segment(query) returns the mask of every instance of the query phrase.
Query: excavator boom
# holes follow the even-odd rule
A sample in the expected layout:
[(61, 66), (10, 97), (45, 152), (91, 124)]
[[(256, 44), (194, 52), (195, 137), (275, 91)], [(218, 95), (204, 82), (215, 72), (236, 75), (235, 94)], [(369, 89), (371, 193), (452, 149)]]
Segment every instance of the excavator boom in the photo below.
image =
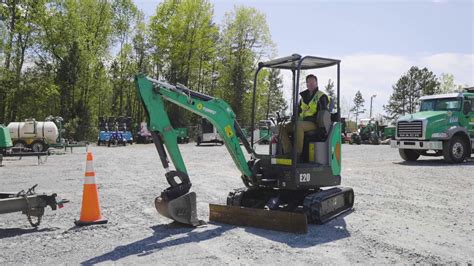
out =
[[(135, 79), (137, 90), (148, 114), (149, 120), (149, 127), (162, 163), (166, 171), (166, 178), (170, 186), (162, 192), (160, 196), (156, 198), (155, 205), (158, 212), (164, 216), (179, 222), (195, 226), (199, 224), (196, 213), (196, 196), (194, 192), (189, 193), (191, 183), (178, 146), (176, 133), (172, 126), (164, 105), (164, 101), (168, 101), (192, 112), (210, 121), (217, 129), (235, 164), (242, 174), (242, 178), (246, 184), (251, 183), (252, 172), (247, 163), (239, 142), (239, 138), (249, 153), (255, 154), (235, 119), (235, 115), (230, 106), (224, 101), (191, 90), (182, 85), (175, 86), (165, 82), (152, 79), (143, 75), (137, 75)], [(176, 170), (170, 170), (168, 154), (171, 159)]]

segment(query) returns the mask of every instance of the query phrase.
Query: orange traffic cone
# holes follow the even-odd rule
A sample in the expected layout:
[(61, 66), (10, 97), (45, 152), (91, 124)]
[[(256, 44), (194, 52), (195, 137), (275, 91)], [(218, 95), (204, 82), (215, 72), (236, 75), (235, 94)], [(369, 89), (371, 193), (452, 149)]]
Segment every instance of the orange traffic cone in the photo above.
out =
[(87, 154), (86, 169), (85, 176), (85, 180), (83, 188), (83, 195), (81, 213), (79, 221), (75, 221), (76, 226), (81, 226), (97, 224), (104, 224), (109, 221), (105, 219), (101, 216), (97, 186), (95, 182), (95, 173), (93, 167), (93, 157), (92, 152), (88, 151)]

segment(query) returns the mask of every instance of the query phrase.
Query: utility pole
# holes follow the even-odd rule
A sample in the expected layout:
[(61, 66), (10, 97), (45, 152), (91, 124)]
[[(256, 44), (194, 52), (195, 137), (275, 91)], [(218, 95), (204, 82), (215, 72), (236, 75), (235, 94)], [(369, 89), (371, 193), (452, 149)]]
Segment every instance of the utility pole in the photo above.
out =
[(374, 97), (375, 99), (376, 95), (377, 94), (375, 94), (371, 96), (370, 107), (370, 114), (369, 119), (373, 118), (372, 117), (372, 102)]

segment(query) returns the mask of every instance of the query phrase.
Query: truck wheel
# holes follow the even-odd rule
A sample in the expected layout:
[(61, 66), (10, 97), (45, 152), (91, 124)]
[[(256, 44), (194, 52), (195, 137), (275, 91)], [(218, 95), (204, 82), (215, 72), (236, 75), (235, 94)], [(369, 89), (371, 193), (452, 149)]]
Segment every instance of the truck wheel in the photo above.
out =
[(444, 160), (449, 163), (461, 163), (466, 159), (468, 152), (468, 147), (465, 141), (459, 136), (455, 136), (449, 140), (444, 142), (443, 145), (443, 152)]
[(201, 138), (198, 137), (196, 142), (196, 146), (199, 146), (201, 142)]
[(402, 159), (406, 161), (416, 161), (420, 156), (420, 155), (416, 150), (408, 149), (399, 149), (399, 153)]
[(47, 146), (43, 141), (37, 140), (38, 141), (34, 141), (31, 145), (31, 149), (34, 151), (32, 152), (41, 152), (46, 151), (47, 147)]

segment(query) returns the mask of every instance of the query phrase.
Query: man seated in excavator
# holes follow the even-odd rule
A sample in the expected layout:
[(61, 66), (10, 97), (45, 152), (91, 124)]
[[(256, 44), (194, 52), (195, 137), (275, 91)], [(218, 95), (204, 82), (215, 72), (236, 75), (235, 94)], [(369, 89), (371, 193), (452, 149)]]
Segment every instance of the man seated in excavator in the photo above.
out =
[[(297, 149), (291, 149), (291, 158), (281, 158), (281, 142), (277, 142), (276, 150), (272, 150), (273, 144), (269, 146), (269, 153), (256, 153), (253, 133), (249, 142), (237, 122), (237, 118), (230, 105), (220, 99), (194, 91), (179, 84), (174, 85), (138, 74), (135, 79), (138, 94), (145, 108), (150, 122), (149, 127), (162, 164), (166, 172), (165, 176), (169, 186), (155, 200), (155, 206), (160, 214), (176, 221), (195, 226), (201, 224), (197, 218), (196, 201), (196, 193), (190, 192), (191, 182), (177, 143), (177, 138), (163, 102), (168, 101), (200, 116), (212, 123), (219, 133), (231, 158), (241, 174), (241, 179), (245, 187), (236, 189), (228, 194), (226, 205), (210, 204), (209, 220), (213, 221), (295, 232), (307, 232), (307, 222), (324, 223), (353, 208), (354, 198), (353, 189), (346, 187), (338, 187), (341, 183), (341, 124), (339, 100), (337, 100), (336, 114), (332, 114), (327, 110), (321, 93), (316, 92), (309, 103), (303, 100), (300, 106), (303, 110), (303, 118), (316, 114), (317, 130), (303, 132), (303, 141), (301, 154), (306, 157), (303, 161), (297, 158)], [(257, 86), (259, 71), (265, 68), (281, 69), (292, 72), (292, 114), (298, 114), (299, 79), (301, 71), (337, 66), (337, 96), (340, 100), (339, 70), (340, 60), (294, 54), (290, 56), (259, 63), (254, 78), (251, 117), (252, 133), (257, 119)], [(299, 145), (301, 130), (293, 123), (293, 131), (295, 136), (292, 140), (293, 148)], [(277, 121), (279, 125), (283, 124), (289, 117), (279, 117)], [(315, 77), (309, 76), (308, 79), (313, 89)], [(169, 156), (176, 170), (170, 169)], [(294, 123), (298, 119), (293, 115), (291, 119)], [(322, 136), (318, 136), (318, 131), (323, 132)], [(246, 158), (243, 147), (248, 154)]]
[[(323, 111), (329, 111), (330, 103), (329, 97), (319, 89), (317, 76), (310, 74), (306, 76), (306, 84), (307, 90), (302, 91), (300, 94), (300, 99), (298, 107), (298, 118), (296, 122), (296, 126), (298, 134), (296, 143), (297, 155), (298, 159), (304, 160), (304, 156), (302, 156), (304, 144), (304, 137), (305, 133), (314, 131), (316, 135), (322, 138), (327, 135), (327, 128), (321, 120), (324, 115), (328, 115), (328, 113)], [(291, 155), (291, 144), (289, 134), (294, 132), (294, 122), (290, 121), (282, 126), (280, 130), (280, 137), (284, 154), (288, 156)]]

